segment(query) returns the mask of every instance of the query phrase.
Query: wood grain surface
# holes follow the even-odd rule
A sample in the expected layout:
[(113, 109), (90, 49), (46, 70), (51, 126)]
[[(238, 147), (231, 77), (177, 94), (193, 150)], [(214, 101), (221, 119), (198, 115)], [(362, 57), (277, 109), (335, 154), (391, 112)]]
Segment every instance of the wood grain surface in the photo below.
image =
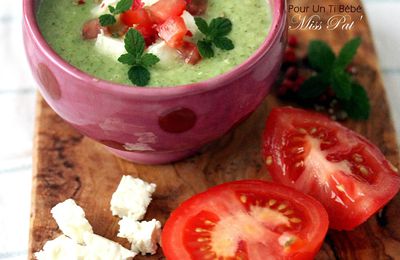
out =
[[(214, 185), (229, 181), (248, 178), (270, 179), (260, 156), (261, 135), (265, 120), (271, 108), (283, 105), (272, 93), (253, 115), (243, 123), (218, 140), (206, 146), (194, 156), (173, 164), (153, 166), (134, 164), (115, 157), (107, 152), (101, 145), (81, 135), (67, 124), (50, 109), (40, 96), (38, 96), (34, 145), (34, 165), (29, 258), (33, 260), (32, 253), (40, 250), (46, 241), (55, 237), (60, 233), (55, 222), (51, 217), (50, 210), (54, 205), (68, 198), (73, 198), (83, 207), (96, 233), (117, 241), (129, 248), (125, 240), (117, 238), (118, 218), (112, 216), (109, 207), (111, 195), (115, 190), (123, 174), (129, 174), (157, 184), (157, 189), (145, 219), (156, 218), (163, 222), (168, 218), (170, 212), (185, 199)], [(364, 135), (377, 145), (395, 166), (399, 166), (398, 147), (375, 52), (371, 35), (365, 15), (351, 30), (290, 30), (289, 34), (296, 34), (300, 41), (300, 55), (305, 51), (309, 40), (318, 38), (328, 41), (336, 51), (349, 39), (355, 35), (362, 35), (363, 42), (355, 60), (358, 80), (367, 88), (372, 106), (371, 118), (365, 122), (348, 121), (345, 125)], [(325, 241), (317, 259), (400, 259), (400, 196), (398, 195), (378, 214), (370, 218), (368, 222), (350, 232), (329, 231)], [(292, 0), (291, 5), (304, 6), (315, 4), (347, 4), (358, 5), (360, 1), (310, 1)], [(161, 250), (154, 256), (140, 256), (136, 259), (164, 259)], [(333, 13), (320, 13), (325, 22)], [(354, 14), (353, 19), (361, 16)]]

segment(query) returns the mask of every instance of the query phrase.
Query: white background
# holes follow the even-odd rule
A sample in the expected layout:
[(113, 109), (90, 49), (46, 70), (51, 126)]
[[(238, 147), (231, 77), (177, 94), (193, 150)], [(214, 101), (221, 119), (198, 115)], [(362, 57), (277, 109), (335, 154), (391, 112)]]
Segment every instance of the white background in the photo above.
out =
[[(0, 129), (0, 259), (27, 259), (27, 253), (31, 184), (31, 164), (35, 93), (35, 83), (32, 79), (25, 59), (21, 34), (21, 0), (0, 0), (0, 118), (1, 122)], [(400, 108), (399, 104), (400, 96), (400, 35), (399, 31), (400, 19), (400, 1), (391, 0), (366, 0), (364, 3), (372, 30), (389, 99), (393, 116), (397, 129), (400, 129)]]

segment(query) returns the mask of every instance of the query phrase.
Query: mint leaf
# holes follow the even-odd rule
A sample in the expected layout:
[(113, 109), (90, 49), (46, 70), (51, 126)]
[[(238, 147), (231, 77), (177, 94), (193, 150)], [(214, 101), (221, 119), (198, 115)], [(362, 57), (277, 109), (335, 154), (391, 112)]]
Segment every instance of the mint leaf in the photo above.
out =
[(209, 36), (212, 38), (217, 37), (221, 37), (225, 36), (231, 32), (232, 28), (232, 24), (230, 20), (226, 18), (222, 17), (218, 17), (211, 20), (209, 27)]
[(303, 82), (298, 92), (299, 96), (304, 99), (309, 99), (318, 97), (325, 92), (328, 87), (328, 85), (327, 81), (324, 77), (323, 75), (319, 74), (318, 75), (312, 76)]
[(198, 44), (197, 44), (200, 55), (204, 58), (209, 58), (214, 57), (214, 52), (212, 48), (212, 44), (210, 42), (206, 41), (202, 40), (204, 41), (198, 41)]
[(132, 7), (133, 1), (134, 0), (120, 0), (117, 4), (113, 13), (116, 15), (124, 12), (128, 10)]
[(352, 86), (352, 95), (349, 101), (345, 102), (345, 109), (349, 116), (354, 119), (359, 120), (365, 120), (369, 118), (371, 108), (370, 105), (368, 96), (366, 92), (362, 86), (357, 83), (353, 83)]
[(126, 51), (131, 54), (135, 57), (140, 58), (144, 51), (145, 47), (145, 42), (143, 36), (136, 30), (132, 28), (131, 27), (127, 33), (126, 33), (124, 41)]
[(207, 23), (203, 18), (199, 17), (194, 17), (196, 25), (200, 31), (201, 32), (206, 35), (209, 33), (209, 28)]
[(311, 67), (319, 71), (326, 71), (330, 69), (335, 59), (335, 55), (332, 50), (327, 43), (318, 40), (314, 40), (309, 44), (308, 51), (308, 57)]
[(342, 68), (340, 69), (345, 69), (350, 63), (355, 55), (357, 51), (357, 50), (361, 43), (361, 39), (360, 37), (356, 37), (349, 41), (344, 45), (340, 51), (338, 56), (335, 62), (335, 67)]
[(132, 54), (128, 53), (126, 54), (122, 54), (118, 59), (118, 61), (124, 64), (130, 65), (134, 65), (136, 63), (136, 59)]
[(332, 74), (331, 80), (332, 88), (338, 98), (338, 99), (347, 101), (351, 98), (352, 94), (352, 81), (350, 76), (345, 71), (337, 69), (333, 69)]
[(150, 79), (150, 73), (145, 67), (138, 65), (133, 65), (128, 72), (128, 76), (131, 81), (136, 85), (139, 86), (143, 86), (147, 85)]
[(112, 25), (116, 23), (116, 20), (114, 16), (110, 14), (104, 14), (99, 17), (99, 22), (101, 26), (108, 26)]
[(218, 37), (214, 39), (213, 42), (217, 48), (219, 48), (223, 50), (230, 50), (234, 49), (234, 45), (232, 41), (229, 38), (225, 37)]
[(141, 64), (145, 67), (149, 67), (154, 65), (160, 61), (160, 60), (156, 55), (149, 53), (147, 53), (143, 55), (141, 59)]
[(115, 8), (113, 6), (109, 5), (108, 8), (110, 12), (110, 13), (114, 13), (115, 12)]

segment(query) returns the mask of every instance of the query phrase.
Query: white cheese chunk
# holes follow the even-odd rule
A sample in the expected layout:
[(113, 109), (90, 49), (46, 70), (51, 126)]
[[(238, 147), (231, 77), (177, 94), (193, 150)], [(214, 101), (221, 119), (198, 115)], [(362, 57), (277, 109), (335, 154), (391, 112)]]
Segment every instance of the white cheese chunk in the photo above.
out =
[(144, 216), (146, 212), (147, 208), (151, 201), (151, 197), (156, 188), (156, 184), (150, 184), (140, 179), (129, 176), (123, 176), (119, 185), (116, 191), (112, 196), (111, 203), (111, 210), (113, 215), (117, 215), (122, 218), (123, 217), (129, 217), (135, 220), (141, 220)]
[(116, 60), (123, 54), (126, 53), (124, 42), (122, 39), (119, 39), (107, 36), (102, 32), (97, 36), (97, 38), (95, 44), (96, 49), (101, 53), (109, 56)]
[(60, 236), (53, 240), (47, 241), (44, 246), (42, 251), (35, 253), (36, 259), (41, 260), (84, 260), (86, 252), (84, 246), (78, 244), (74, 241), (64, 235), (60, 235)]
[(187, 28), (192, 34), (194, 36), (199, 32), (198, 28), (195, 22), (194, 18), (189, 12), (185, 10), (181, 16), (183, 19)]
[(90, 233), (84, 233), (84, 241), (86, 245), (86, 249), (87, 251), (85, 256), (85, 260), (122, 260), (131, 259), (136, 256), (136, 253), (129, 250), (123, 247), (119, 244), (115, 242), (98, 235)]
[(143, 6), (150, 6), (158, 2), (160, 0), (144, 0), (140, 1), (145, 5)]
[(85, 217), (85, 214), (82, 208), (76, 204), (74, 200), (68, 198), (67, 200), (58, 204), (52, 208), (51, 212), (60, 229), (64, 234), (72, 239), (78, 243), (83, 243), (83, 234), (87, 232), (89, 233), (93, 233), (92, 228), (88, 221)]
[(176, 64), (180, 59), (180, 57), (176, 49), (172, 48), (167, 45), (165, 41), (161, 40), (159, 40), (150, 46), (149, 45), (147, 52), (156, 55), (160, 60), (160, 62), (156, 64), (156, 66), (167, 67), (171, 67), (176, 65)]
[(109, 12), (108, 6), (110, 5), (114, 7), (115, 7), (119, 0), (103, 0), (99, 5), (95, 7), (91, 10), (91, 15), (92, 13), (93, 17), (99, 17), (99, 16)]
[(159, 243), (161, 230), (161, 223), (153, 218), (151, 221), (143, 221), (139, 222), (135, 220), (128, 217), (124, 217), (119, 221), (120, 229), (118, 235), (118, 237), (126, 238), (131, 244), (131, 250), (138, 253), (140, 252), (143, 255), (150, 253), (151, 254), (155, 254), (157, 249), (157, 243)]

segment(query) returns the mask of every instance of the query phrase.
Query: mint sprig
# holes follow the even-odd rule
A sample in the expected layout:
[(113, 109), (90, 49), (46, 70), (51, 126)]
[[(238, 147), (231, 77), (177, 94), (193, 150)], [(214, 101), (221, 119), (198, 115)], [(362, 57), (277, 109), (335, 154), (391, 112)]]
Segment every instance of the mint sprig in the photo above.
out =
[(112, 25), (116, 23), (116, 19), (115, 16), (124, 12), (130, 9), (133, 3), (133, 0), (120, 0), (116, 5), (115, 7), (111, 6), (108, 6), (108, 7), (110, 14), (104, 14), (99, 17), (99, 21), (101, 26), (108, 26)]
[(131, 67), (128, 72), (128, 77), (132, 83), (138, 86), (146, 86), (150, 80), (151, 76), (148, 69), (152, 66), (159, 62), (160, 60), (157, 56), (150, 53), (144, 53), (145, 47), (145, 41), (142, 35), (136, 29), (130, 28), (125, 36), (124, 42), (127, 53), (121, 55), (118, 59), (118, 61), (124, 64), (132, 66)]
[(346, 43), (342, 48), (337, 57), (327, 43), (317, 40), (310, 42), (308, 49), (308, 58), (311, 68), (315, 70), (315, 74), (303, 82), (298, 92), (299, 97), (306, 99), (310, 99), (318, 97), (331, 87), (338, 100), (343, 106), (348, 115), (354, 119), (368, 119), (370, 112), (370, 105), (368, 95), (362, 86), (353, 79), (346, 69), (353, 59), (361, 42), (361, 37), (356, 37)]
[(232, 22), (227, 18), (221, 17), (215, 18), (211, 20), (209, 25), (204, 19), (199, 17), (195, 17), (195, 22), (197, 26), (201, 33), (203, 33), (205, 37), (201, 40), (198, 41), (197, 45), (200, 55), (204, 58), (209, 58), (214, 57), (215, 53), (213, 48), (213, 44), (217, 48), (224, 50), (230, 50), (234, 49), (234, 45), (231, 39), (226, 37), (232, 30)]

